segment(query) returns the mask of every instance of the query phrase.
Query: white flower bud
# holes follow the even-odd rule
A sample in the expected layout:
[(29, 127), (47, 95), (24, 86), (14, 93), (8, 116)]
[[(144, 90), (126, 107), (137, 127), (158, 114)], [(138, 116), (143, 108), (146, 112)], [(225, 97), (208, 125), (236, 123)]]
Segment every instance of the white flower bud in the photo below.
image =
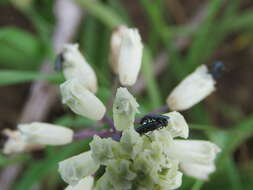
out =
[(13, 154), (30, 151), (33, 150), (40, 149), (44, 146), (43, 145), (33, 144), (29, 144), (26, 142), (25, 141), (21, 134), (21, 132), (17, 130), (12, 130), (6, 129), (2, 132), (8, 137), (8, 139), (5, 143), (3, 149), (3, 153), (6, 154)]
[(117, 91), (113, 106), (113, 114), (114, 124), (116, 128), (116, 129), (121, 131), (130, 127), (133, 127), (135, 116), (135, 114), (139, 112), (138, 109), (139, 106), (134, 97), (129, 92), (127, 89), (128, 88), (118, 88)]
[(78, 49), (78, 44), (66, 44), (64, 47), (62, 55), (63, 55), (63, 72), (66, 79), (66, 80), (74, 78), (78, 78), (82, 85), (94, 93), (97, 91), (97, 80), (95, 72), (85, 59)]
[(75, 79), (70, 79), (62, 84), (60, 86), (62, 98), (62, 102), (63, 104), (67, 104), (71, 110), (77, 114), (87, 117), (94, 120), (98, 120), (102, 119), (105, 113), (106, 109), (102, 102), (92, 93), (81, 84), (78, 79), (74, 78)]
[(175, 112), (170, 112), (163, 115), (169, 116), (168, 125), (169, 132), (171, 133), (172, 137), (177, 137), (188, 138), (189, 134), (189, 128), (187, 123), (182, 115), (178, 112), (174, 111)]
[(212, 93), (215, 89), (215, 83), (216, 83), (212, 76), (208, 71), (208, 69), (206, 65), (201, 65), (191, 74), (184, 79), (172, 92), (168, 97), (167, 99), (167, 103), (170, 109), (173, 110), (185, 110), (191, 107), (199, 102)]
[(25, 141), (27, 143), (31, 144), (52, 145), (63, 145), (72, 142), (73, 135), (73, 131), (71, 129), (64, 127), (46, 123), (36, 122), (32, 122), (34, 123), (26, 124), (20, 124), (19, 123), (18, 128), (21, 133), (22, 137)]
[(202, 179), (207, 179), (208, 175), (215, 170), (215, 166), (214, 161), (218, 152), (220, 152), (220, 148), (215, 144), (208, 141), (196, 140), (174, 140), (170, 147), (168, 147), (168, 154), (170, 158), (174, 159), (179, 160), (182, 171), (189, 175)]
[(139, 72), (141, 67), (143, 46), (141, 42), (141, 38), (137, 29), (131, 29), (123, 28), (120, 35), (122, 37), (120, 46), (117, 53), (115, 53), (119, 56), (115, 58), (118, 59), (118, 64), (116, 64), (118, 68), (118, 72), (120, 81), (121, 84), (125, 86), (130, 86), (134, 85), (138, 77)]
[(87, 151), (89, 152), (82, 153), (78, 155), (74, 156), (60, 162), (59, 164), (59, 168), (58, 170), (61, 176), (64, 181), (72, 186), (74, 186), (78, 184), (80, 180), (81, 180), (85, 177), (92, 175), (99, 167), (99, 163), (98, 165), (93, 159), (91, 155), (91, 151)]
[(215, 144), (208, 141), (200, 140), (174, 140), (172, 145), (169, 149), (170, 153), (171, 151), (171, 156), (182, 162), (205, 164), (207, 164), (211, 163), (215, 160), (216, 156), (217, 153), (220, 152), (220, 148)]
[(91, 190), (93, 189), (94, 181), (94, 177), (90, 176), (88, 176), (86, 177), (81, 180), (80, 180), (78, 184), (74, 186), (69, 185), (66, 189), (65, 187), (65, 190)]
[(128, 30), (126, 26), (124, 25), (120, 25), (122, 26), (118, 26), (113, 32), (111, 36), (110, 46), (111, 46), (110, 63), (113, 70), (117, 75), (118, 72), (118, 68), (119, 52), (122, 41), (123, 36), (125, 31)]
[(208, 180), (209, 175), (215, 171), (215, 169), (216, 169), (214, 164), (209, 164), (205, 165), (201, 164), (182, 163), (180, 163), (180, 168), (186, 175), (194, 177), (201, 180)]

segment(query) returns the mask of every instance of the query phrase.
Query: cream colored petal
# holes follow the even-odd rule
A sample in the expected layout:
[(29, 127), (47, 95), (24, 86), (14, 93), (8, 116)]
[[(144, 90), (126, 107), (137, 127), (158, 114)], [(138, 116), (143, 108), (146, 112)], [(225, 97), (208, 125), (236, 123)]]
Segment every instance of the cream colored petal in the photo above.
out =
[(99, 164), (98, 164), (93, 160), (91, 155), (91, 151), (88, 151), (75, 156), (69, 158), (60, 162), (59, 164), (59, 168), (58, 170), (61, 176), (64, 181), (72, 186), (74, 186), (78, 184), (80, 180), (81, 180), (85, 177), (92, 175), (99, 167)]
[(119, 52), (122, 41), (123, 36), (125, 31), (129, 29), (124, 25), (120, 25), (122, 26), (118, 26), (113, 32), (111, 36), (110, 44), (111, 48), (110, 57), (110, 63), (112, 68), (114, 72), (114, 73), (118, 74), (118, 70)]
[(26, 142), (22, 136), (21, 132), (17, 130), (15, 130), (5, 129), (3, 132), (8, 138), (4, 145), (3, 149), (3, 153), (6, 154), (15, 154), (23, 152), (28, 152), (33, 150), (37, 150), (43, 148), (43, 145), (35, 144), (30, 144)]
[(141, 67), (142, 57), (143, 46), (141, 42), (141, 38), (137, 29), (127, 29), (122, 36), (122, 41), (120, 46), (118, 62), (118, 71), (120, 82), (122, 85), (126, 86), (130, 86), (134, 85), (138, 77), (139, 72)]
[(216, 83), (212, 76), (208, 71), (208, 69), (206, 65), (201, 65), (191, 74), (184, 79), (171, 93), (168, 97), (167, 99), (167, 103), (170, 109), (175, 111), (180, 110), (184, 110), (188, 109), (202, 100), (212, 93), (215, 89), (215, 83)]
[(121, 131), (130, 127), (134, 126), (134, 124), (135, 114), (139, 112), (138, 109), (139, 106), (134, 97), (129, 92), (127, 89), (128, 88), (118, 88), (117, 91), (113, 106), (113, 114), (114, 124), (116, 128), (116, 129)]
[(54, 145), (63, 145), (72, 142), (73, 135), (73, 131), (71, 129), (64, 127), (56, 125), (46, 123), (36, 122), (32, 122), (34, 123), (26, 124), (20, 124), (19, 123), (18, 128), (21, 133), (22, 138), (24, 139), (26, 143), (31, 144)]
[(215, 144), (208, 141), (198, 140), (174, 140), (170, 147), (168, 147), (168, 154), (172, 159), (176, 159), (183, 163), (202, 164), (209, 164), (213, 163), (216, 157), (218, 152), (220, 152), (220, 148)]
[(4, 134), (8, 136), (8, 140), (5, 143), (3, 149), (3, 153), (6, 154), (19, 153), (25, 151), (26, 144), (24, 140), (22, 139), (21, 134), (18, 130), (13, 131), (8, 129), (5, 129), (4, 132)]
[(187, 123), (182, 115), (178, 112), (174, 111), (175, 112), (170, 112), (163, 115), (169, 116), (168, 125), (167, 127), (169, 131), (173, 137), (177, 137), (188, 138), (189, 134), (189, 128)]
[(77, 114), (81, 115), (82, 116), (87, 117), (94, 120), (98, 120), (102, 119), (105, 113), (106, 109), (103, 103), (92, 93), (81, 84), (77, 78), (75, 78), (67, 81), (60, 85), (61, 92), (62, 98), (62, 103), (68, 105), (71, 110)]
[(215, 171), (215, 165), (211, 163), (212, 164), (205, 165), (199, 164), (195, 164), (183, 162), (184, 163), (180, 163), (180, 168), (182, 171), (184, 173), (189, 176), (195, 177), (195, 178), (203, 180), (208, 180), (209, 175)]
[(92, 92), (95, 93), (97, 90), (97, 80), (96, 75), (94, 71), (90, 65), (88, 63), (84, 57), (80, 52), (78, 48), (78, 44), (65, 44), (67, 45), (64, 45), (62, 56), (63, 54), (63, 72), (66, 79), (66, 80), (74, 78), (78, 78), (82, 85)]
[(93, 189), (94, 181), (94, 177), (90, 176), (88, 176), (84, 178), (79, 181), (79, 183), (74, 186), (69, 185), (66, 189), (65, 187), (65, 190), (91, 190)]

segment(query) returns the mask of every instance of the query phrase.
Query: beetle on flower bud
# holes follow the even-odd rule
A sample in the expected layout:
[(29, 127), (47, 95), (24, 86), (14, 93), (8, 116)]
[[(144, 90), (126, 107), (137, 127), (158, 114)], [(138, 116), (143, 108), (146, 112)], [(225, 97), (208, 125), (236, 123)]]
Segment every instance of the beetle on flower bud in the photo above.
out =
[(168, 124), (169, 117), (165, 115), (155, 114), (150, 114), (143, 117), (140, 122), (141, 126), (137, 128), (136, 127), (136, 132), (137, 132), (141, 135), (142, 135), (149, 132), (163, 128), (167, 126)]

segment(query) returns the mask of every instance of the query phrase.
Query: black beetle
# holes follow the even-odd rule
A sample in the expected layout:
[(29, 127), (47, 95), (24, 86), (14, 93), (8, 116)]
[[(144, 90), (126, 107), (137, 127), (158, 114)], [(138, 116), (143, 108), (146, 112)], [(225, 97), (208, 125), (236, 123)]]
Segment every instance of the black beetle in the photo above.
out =
[(141, 126), (137, 128), (136, 127), (136, 132), (137, 132), (141, 135), (142, 135), (155, 130), (160, 129), (167, 126), (168, 125), (168, 121), (169, 117), (164, 115), (156, 114), (150, 114), (143, 117), (140, 122)]

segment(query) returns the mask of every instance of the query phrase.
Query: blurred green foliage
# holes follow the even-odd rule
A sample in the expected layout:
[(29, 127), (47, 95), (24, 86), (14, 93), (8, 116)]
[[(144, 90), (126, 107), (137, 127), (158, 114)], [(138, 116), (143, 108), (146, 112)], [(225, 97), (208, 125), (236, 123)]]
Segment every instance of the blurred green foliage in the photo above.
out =
[[(168, 10), (164, 6), (165, 0), (152, 1), (148, 0), (141, 0), (135, 2), (144, 13), (149, 24), (146, 36), (142, 69), (142, 73), (147, 83), (146, 96), (136, 97), (141, 104), (141, 110), (145, 112), (157, 108), (165, 103), (165, 98), (171, 89), (185, 76), (191, 72), (200, 64), (210, 62), (216, 50), (228, 36), (237, 32), (248, 33), (252, 39), (253, 27), (253, 9), (240, 10), (240, 0), (225, 1), (217, 0), (206, 1), (205, 14), (204, 20), (194, 28), (190, 25), (177, 25), (165, 16)], [(19, 11), (32, 23), (35, 32), (32, 33), (23, 29), (12, 26), (0, 27), (0, 86), (9, 85), (37, 80), (46, 80), (56, 83), (62, 82), (62, 76), (58, 74), (42, 75), (37, 70), (45, 58), (51, 60), (55, 57), (52, 47), (51, 36), (53, 32), (55, 19), (52, 12), (53, 8), (53, 1), (37, 1), (32, 2), (28, 7), (19, 7)], [(240, 145), (253, 135), (253, 115), (244, 117), (228, 129), (223, 129), (213, 125), (207, 109), (201, 103), (188, 112), (190, 122), (195, 123), (191, 125), (191, 136), (211, 140), (221, 146), (223, 150), (217, 161), (217, 170), (207, 183), (184, 176), (183, 184), (180, 190), (212, 190), (230, 189), (235, 190), (251, 190), (253, 186), (253, 162), (252, 155), (246, 167), (241, 163), (235, 161), (234, 153)], [(136, 22), (124, 6), (123, 2), (115, 0), (100, 1), (76, 0), (87, 13), (81, 24), (76, 40), (80, 45), (85, 55), (96, 71), (100, 87), (98, 95), (104, 102), (108, 101), (112, 94), (111, 89), (113, 78), (108, 61), (110, 34), (113, 28), (121, 24), (127, 24), (132, 27)], [(45, 189), (54, 190), (61, 183), (57, 171), (57, 162), (69, 156), (88, 149), (89, 138), (64, 147), (56, 148), (50, 147), (46, 149), (44, 159), (34, 160), (29, 154), (25, 153), (12, 159), (11, 160), (0, 154), (0, 168), (16, 163), (24, 163), (26, 168), (14, 186), (13, 190), (30, 190), (33, 185), (43, 183), (47, 180)], [(159, 84), (154, 75), (154, 60), (162, 50), (169, 55), (169, 62), (163, 80)], [(54, 122), (68, 126), (84, 127), (93, 123), (88, 120), (66, 114)], [(182, 54), (180, 49), (176, 44), (175, 39), (186, 38), (192, 39), (186, 53)], [(220, 103), (221, 108), (236, 115), (239, 111), (232, 107), (226, 106)], [(5, 4), (10, 4), (10, 1), (5, 1)]]

